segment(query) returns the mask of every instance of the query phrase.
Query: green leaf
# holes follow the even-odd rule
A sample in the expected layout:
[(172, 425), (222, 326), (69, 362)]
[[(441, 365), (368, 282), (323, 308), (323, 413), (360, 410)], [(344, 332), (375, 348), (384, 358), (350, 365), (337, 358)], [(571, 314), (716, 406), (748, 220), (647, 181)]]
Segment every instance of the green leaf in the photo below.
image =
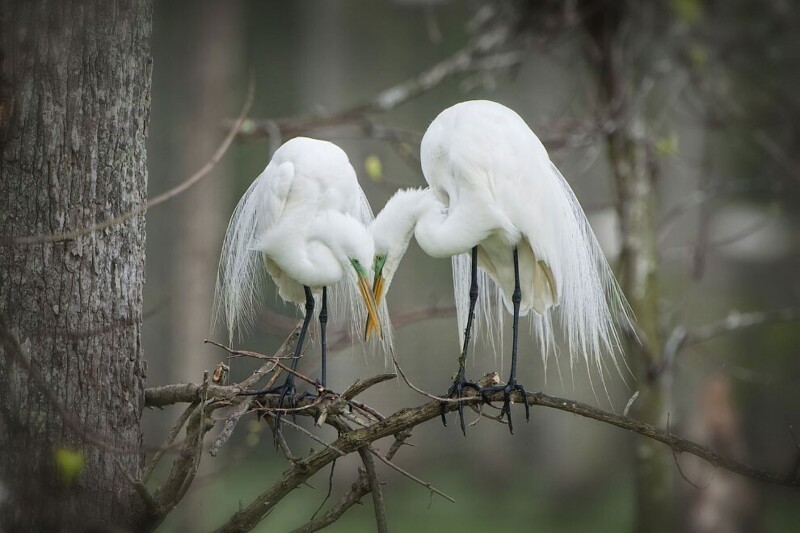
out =
[(707, 48), (703, 46), (698, 44), (693, 44), (689, 49), (689, 58), (692, 64), (696, 67), (701, 67), (705, 66), (708, 62), (709, 53)]
[(676, 16), (680, 21), (691, 25), (697, 22), (702, 16), (702, 6), (700, 0), (672, 0), (671, 4), (672, 10)]
[(678, 153), (678, 136), (673, 132), (668, 135), (658, 138), (655, 143), (655, 147), (658, 154), (665, 157), (673, 156)]
[(58, 473), (65, 482), (71, 484), (83, 470), (85, 465), (83, 452), (75, 451), (62, 447), (57, 447), (54, 452), (54, 457)]
[(373, 154), (372, 154), (365, 158), (364, 164), (365, 168), (368, 175), (372, 181), (378, 183), (383, 181), (382, 163), (379, 157)]

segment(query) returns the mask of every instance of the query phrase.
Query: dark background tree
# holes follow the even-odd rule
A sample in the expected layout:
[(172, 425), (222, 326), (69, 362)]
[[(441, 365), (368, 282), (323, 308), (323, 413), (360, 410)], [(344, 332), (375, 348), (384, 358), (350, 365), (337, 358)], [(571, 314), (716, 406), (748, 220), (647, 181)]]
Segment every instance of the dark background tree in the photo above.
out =
[[(124, 471), (139, 478), (142, 465), (140, 421), (143, 405), (145, 363), (141, 340), (145, 231), (144, 215), (69, 241), (7, 244), (12, 237), (59, 234), (91, 226), (142, 205), (146, 198), (147, 175), (145, 149), (149, 118), (151, 69), (150, 46), (152, 6), (150, 0), (46, 1), (0, 1), (2, 81), (0, 100), (0, 238), (7, 242), (0, 249), (0, 309), (4, 357), (0, 362), (0, 480), (4, 494), (0, 508), (0, 530), (17, 531), (108, 529), (129, 524), (134, 503)], [(14, 338), (31, 367), (10, 355)]]

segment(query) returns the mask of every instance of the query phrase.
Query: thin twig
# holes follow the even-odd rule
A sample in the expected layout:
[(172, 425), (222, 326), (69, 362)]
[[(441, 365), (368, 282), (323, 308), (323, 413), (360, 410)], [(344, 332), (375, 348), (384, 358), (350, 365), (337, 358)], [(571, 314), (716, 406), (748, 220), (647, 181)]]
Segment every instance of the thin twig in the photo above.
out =
[[(332, 444), (338, 452), (327, 449), (321, 450), (300, 461), (272, 486), (257, 497), (248, 505), (233, 515), (218, 531), (245, 531), (251, 529), (289, 493), (342, 453), (350, 453), (379, 439), (419, 425), (440, 416), (441, 403), (436, 400), (414, 408), (401, 410), (383, 420), (363, 429), (356, 429), (343, 435)], [(800, 482), (792, 471), (788, 474), (770, 472), (721, 456), (703, 445), (677, 437), (644, 422), (605, 411), (579, 402), (551, 396), (542, 393), (530, 394), (525, 398), (514, 392), (513, 399), (516, 404), (527, 401), (529, 405), (553, 408), (616, 426), (664, 443), (676, 451), (696, 455), (711, 464), (759, 481), (790, 487), (800, 487)], [(503, 396), (502, 390), (488, 395), (488, 401), (501, 401)], [(456, 404), (450, 403), (443, 406), (447, 412), (457, 409)]]
[(455, 499), (446, 494), (429, 483), (421, 479), (402, 468), (383, 456), (373, 448), (370, 445), (368, 448), (371, 453), (382, 462), (395, 470), (404, 476), (419, 484), (427, 489), (431, 492), (436, 494), (446, 499), (452, 503), (456, 503)]
[[(302, 380), (316, 387), (318, 385), (317, 381), (310, 378), (285, 365), (279, 361), (279, 358), (272, 357), (267, 355), (249, 351), (235, 350), (213, 340), (205, 339), (203, 342), (217, 346), (225, 350), (232, 355), (242, 355), (252, 357), (256, 357), (274, 362), (277, 367), (284, 371), (289, 373)], [(245, 391), (249, 393), (251, 391)]]
[(242, 127), (253, 102), (255, 87), (254, 79), (251, 75), (246, 98), (238, 117), (221, 144), (208, 162), (194, 174), (178, 185), (123, 214), (89, 226), (58, 234), (26, 236), (15, 237), (7, 241), (0, 241), (0, 246), (9, 242), (13, 245), (31, 245), (62, 242), (75, 239), (124, 222), (140, 214), (181, 194), (196, 184), (213, 170), (225, 154)]
[(158, 450), (153, 456), (142, 478), (143, 483), (147, 483), (149, 479), (163, 455), (165, 450), (172, 445), (175, 439), (186, 422), (197, 407), (199, 401), (190, 404), (181, 415), (162, 446), (162, 450)]
[(726, 318), (695, 329), (688, 333), (687, 346), (693, 345), (710, 340), (721, 335), (748, 328), (769, 324), (774, 324), (800, 320), (800, 308), (785, 308), (776, 310), (759, 311), (748, 313), (741, 313), (731, 312)]
[(378, 533), (388, 533), (388, 529), (386, 517), (385, 501), (380, 481), (377, 475), (374, 461), (370, 452), (375, 455), (378, 454), (371, 449), (360, 448), (358, 452), (364, 466), (370, 490), (372, 494), (377, 529)]
[[(455, 404), (461, 402), (468, 402), (475, 403), (482, 398), (469, 388), (466, 395), (460, 398), (450, 398), (440, 397), (427, 392), (416, 386), (410, 381), (400, 366), (393, 349), (390, 349), (390, 355), (396, 369), (406, 384), (414, 391), (430, 399), (444, 403), (451, 403)], [(499, 382), (499, 376), (495, 371), (487, 375), (482, 379), (492, 381), (485, 386), (494, 385)]]
[[(679, 459), (679, 454), (673, 447), (671, 450), (676, 467), (680, 476), (691, 486), (699, 490), (705, 490), (710, 486), (716, 476), (717, 470), (716, 465), (705, 485), (699, 485), (687, 477), (682, 468)], [(667, 433), (671, 435), (670, 424), (670, 416), (668, 412), (667, 421)]]
[(313, 521), (317, 514), (321, 511), (325, 504), (329, 499), (332, 493), (333, 485), (333, 481), (334, 473), (336, 465), (336, 460), (334, 460), (331, 465), (331, 470), (329, 475), (328, 484), (328, 489), (327, 493), (325, 497), (309, 520)]
[(345, 401), (351, 400), (364, 392), (370, 388), (376, 385), (392, 379), (396, 379), (397, 375), (393, 373), (387, 374), (380, 374), (367, 379), (363, 381), (358, 380), (341, 394), (340, 398)]
[[(226, 420), (222, 430), (209, 449), (209, 453), (213, 456), (216, 456), (219, 450), (228, 440), (232, 434), (239, 420), (250, 408), (253, 402), (243, 401), (234, 408), (234, 412)], [(269, 372), (273, 372), (265, 388), (271, 388), (280, 375), (280, 370), (274, 372), (276, 366), (270, 361), (259, 368), (240, 384), (240, 387), (249, 387), (253, 385), (265, 374)], [(299, 336), (299, 332), (302, 322), (297, 322), (294, 328), (275, 353), (278, 357), (289, 353), (293, 353), (294, 346)]]
[(264, 419), (275, 436), (275, 440), (277, 443), (287, 461), (291, 464), (294, 464), (298, 459), (293, 453), (289, 447), (283, 433), (276, 428), (276, 423), (273, 417), (269, 416), (265, 416)]
[(292, 533), (312, 533), (325, 528), (337, 520), (349, 509), (355, 504), (360, 502), (361, 498), (369, 492), (369, 483), (364, 471), (346, 494), (319, 519), (312, 519), (302, 526), (292, 531)]
[(366, 414), (373, 417), (377, 420), (382, 420), (386, 417), (373, 408), (367, 405), (362, 403), (355, 400), (348, 400), (349, 405)]
[(403, 445), (412, 446), (414, 445), (405, 442), (411, 435), (411, 429), (407, 429), (399, 432), (395, 435), (395, 440), (386, 455), (386, 459), (392, 460), (393, 458)]
[[(346, 453), (315, 435), (302, 427), (290, 421), (285, 418), (281, 418), (281, 423), (284, 423), (296, 429), (310, 438), (316, 442), (331, 450), (340, 456), (346, 455)], [(276, 417), (277, 415), (272, 412), (268, 411), (264, 414), (271, 417)]]
[[(387, 112), (436, 87), (449, 78), (471, 72), (484, 70), (488, 68), (507, 68), (519, 64), (523, 58), (522, 54), (511, 55), (503, 50), (515, 35), (507, 25), (497, 25), (496, 27), (484, 32), (462, 49), (428, 69), (409, 79), (383, 91), (366, 103), (345, 109), (336, 113), (302, 118), (282, 118), (265, 120), (249, 120), (238, 135), (247, 138), (259, 138), (268, 137), (277, 130), (284, 138), (362, 121), (370, 114)], [(493, 59), (499, 59), (498, 64), (494, 64)]]
[(145, 511), (152, 516), (160, 515), (161, 511), (159, 504), (145, 486), (144, 482), (134, 479), (128, 471), (124, 467), (119, 460), (114, 459), (115, 464), (126, 479), (141, 499), (145, 507)]

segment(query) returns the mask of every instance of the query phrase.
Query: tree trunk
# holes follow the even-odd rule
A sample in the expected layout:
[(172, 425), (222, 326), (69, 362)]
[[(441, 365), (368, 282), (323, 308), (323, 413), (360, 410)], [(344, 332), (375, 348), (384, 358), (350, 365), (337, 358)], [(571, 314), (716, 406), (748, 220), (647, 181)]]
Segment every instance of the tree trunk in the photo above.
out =
[(149, 117), (151, 4), (148, 0), (79, 2), (54, 0), (26, 1), (0, 0), (2, 81), (0, 99), (0, 313), (13, 336), (31, 367), (27, 370), (10, 356), (7, 342), (0, 365), (0, 529), (8, 531), (77, 530), (123, 528), (131, 523), (134, 502), (123, 470), (135, 478), (140, 476), (142, 463), (139, 423), (143, 407), (145, 364), (140, 342), (145, 233), (143, 214), (106, 229), (65, 242), (25, 245), (8, 244), (12, 236), (63, 233), (120, 215), (146, 201), (145, 141)]
[[(585, 27), (590, 38), (588, 52), (596, 67), (600, 94), (611, 125), (606, 134), (609, 160), (615, 182), (621, 235), (622, 288), (631, 305), (642, 342), (629, 341), (626, 357), (635, 375), (639, 396), (633, 405), (632, 415), (657, 427), (665, 427), (670, 397), (671, 368), (662, 361), (663, 340), (659, 320), (657, 277), (658, 264), (657, 231), (656, 163), (648, 143), (646, 119), (641, 102), (635, 102), (642, 80), (633, 59), (637, 46), (644, 46), (636, 29), (647, 28), (646, 45), (655, 47), (658, 41), (653, 20), (659, 7), (643, 7), (624, 2), (607, 2), (603, 0), (587, 0), (584, 5)], [(635, 508), (635, 531), (653, 533), (674, 531), (676, 510), (673, 459), (669, 449), (652, 440), (637, 435), (634, 448)]]

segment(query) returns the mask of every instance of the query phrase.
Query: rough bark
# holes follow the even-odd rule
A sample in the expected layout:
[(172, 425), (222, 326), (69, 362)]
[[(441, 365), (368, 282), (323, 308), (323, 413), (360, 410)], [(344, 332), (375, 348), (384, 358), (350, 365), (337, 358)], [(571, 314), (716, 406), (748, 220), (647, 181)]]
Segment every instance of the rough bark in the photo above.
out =
[[(144, 401), (145, 365), (140, 341), (145, 232), (143, 214), (104, 230), (64, 242), (27, 245), (10, 245), (11, 237), (65, 232), (119, 215), (143, 203), (146, 197), (145, 141), (149, 117), (151, 4), (148, 0), (79, 2), (51, 0), (31, 1), (0, 0), (2, 77), (0, 103), (0, 310), (31, 367), (29, 372), (4, 353), (0, 361), (0, 489), (0, 530), (19, 531), (115, 529), (129, 524), (134, 500), (122, 469), (138, 478), (142, 468), (140, 422)], [(53, 399), (77, 422), (78, 430), (65, 422)], [(35, 376), (45, 382), (50, 394), (45, 394)], [(70, 476), (68, 462), (72, 461), (77, 474)]]

